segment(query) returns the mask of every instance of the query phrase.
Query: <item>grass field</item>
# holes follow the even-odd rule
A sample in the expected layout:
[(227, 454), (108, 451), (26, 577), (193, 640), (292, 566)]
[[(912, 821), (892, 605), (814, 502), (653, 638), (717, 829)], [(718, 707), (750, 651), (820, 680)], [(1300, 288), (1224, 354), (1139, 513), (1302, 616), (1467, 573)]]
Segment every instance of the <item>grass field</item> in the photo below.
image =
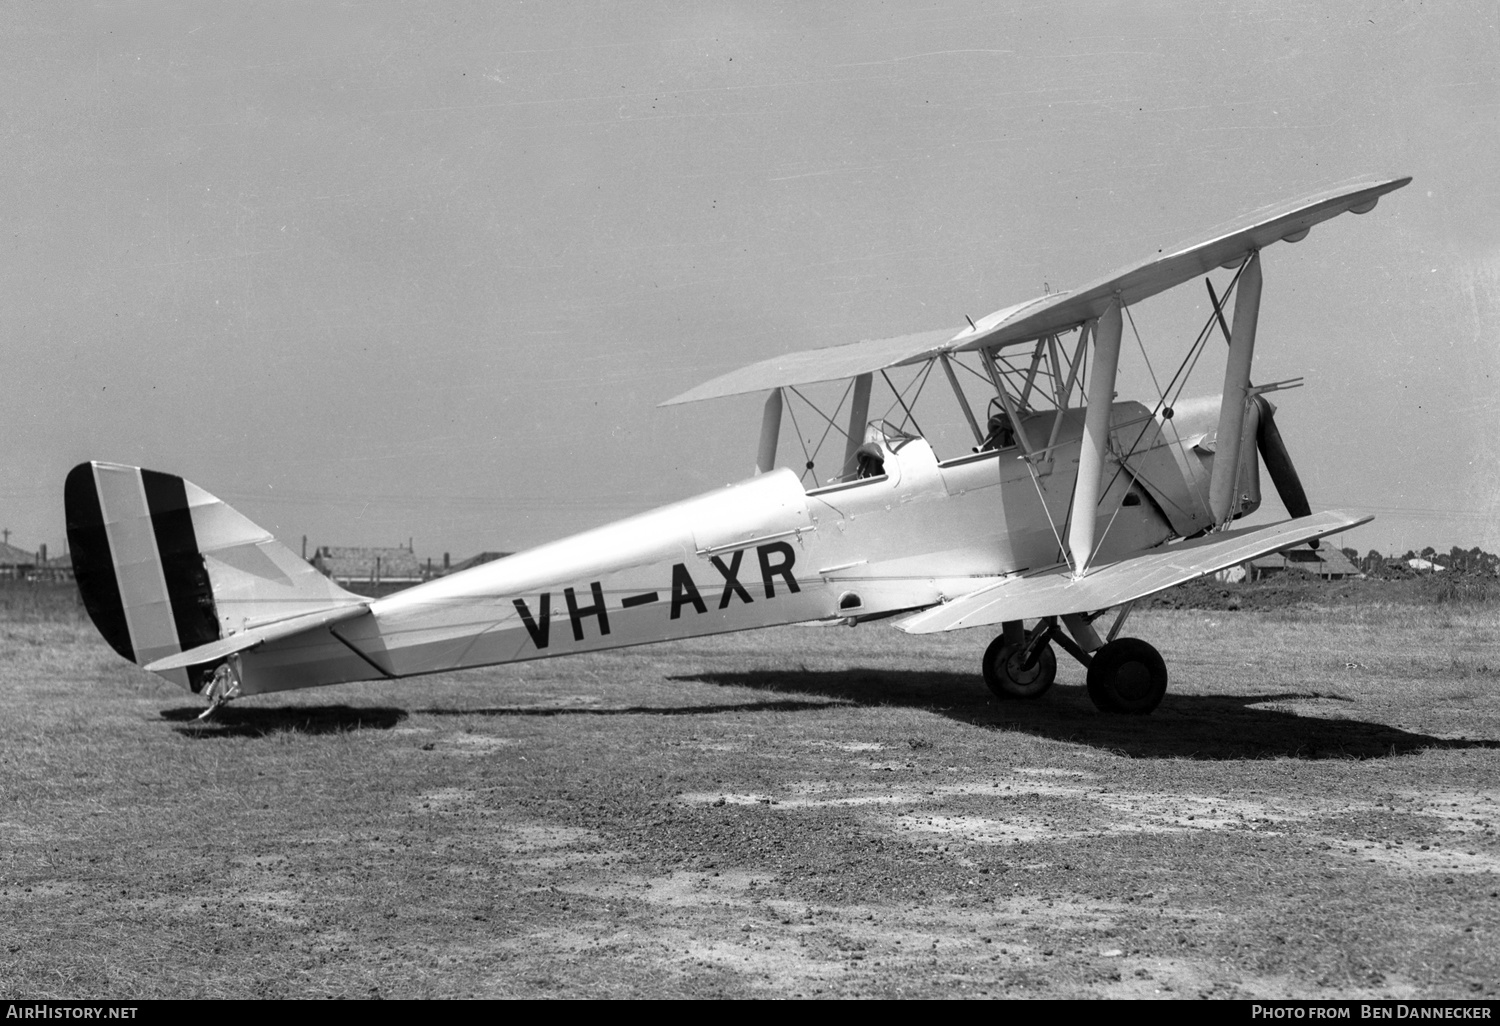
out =
[(994, 703), (976, 675), (984, 632), (913, 639), (885, 627), (790, 628), (394, 683), (363, 684), (238, 701), (209, 725), (194, 721), (202, 703), (116, 658), (64, 597), (6, 594), (0, 609), (0, 997), (607, 996), (1497, 996), (1500, 947), (1500, 606), (1456, 603), (1306, 602), (1239, 611), (1159, 608), (1136, 612), (1128, 630), (1162, 649), (1174, 680), (1161, 710), (1144, 720), (1095, 713), (1069, 660), (1051, 694), (1035, 704)]

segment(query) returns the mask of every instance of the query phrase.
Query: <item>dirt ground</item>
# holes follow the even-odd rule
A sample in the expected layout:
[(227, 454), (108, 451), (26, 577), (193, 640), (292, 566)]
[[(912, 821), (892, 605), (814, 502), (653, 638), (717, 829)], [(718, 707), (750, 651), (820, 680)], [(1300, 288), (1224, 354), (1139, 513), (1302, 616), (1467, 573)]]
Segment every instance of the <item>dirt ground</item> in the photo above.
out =
[(910, 638), (886, 628), (791, 628), (453, 675), (247, 699), (200, 725), (198, 701), (117, 660), (81, 622), (16, 614), (0, 624), (0, 922), (0, 994), (5, 997), (486, 996), (1492, 997), (1500, 980), (1500, 614), (1474, 609), (1335, 603), (1266, 610), (1156, 609), (1137, 612), (1129, 628), (1164, 651), (1174, 682), (1160, 711), (1144, 719), (1095, 712), (1072, 664), (1039, 702), (996, 703), (976, 677), (983, 635)]

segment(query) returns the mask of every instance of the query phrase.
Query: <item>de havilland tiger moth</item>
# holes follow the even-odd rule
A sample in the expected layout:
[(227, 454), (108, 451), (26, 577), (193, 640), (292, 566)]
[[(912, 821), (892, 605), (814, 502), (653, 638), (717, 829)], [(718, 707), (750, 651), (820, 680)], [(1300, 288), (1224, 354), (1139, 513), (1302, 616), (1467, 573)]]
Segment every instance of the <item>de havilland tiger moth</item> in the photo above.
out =
[[(716, 378), (662, 405), (766, 392), (755, 474), (738, 483), (373, 600), (342, 589), (223, 501), (178, 476), (104, 461), (72, 469), (65, 484), (67, 530), (81, 599), (104, 638), (121, 656), (208, 699), (210, 710), (233, 697), (346, 682), (403, 677), (793, 623), (860, 623), (894, 617), (897, 629), (916, 634), (987, 627), (998, 632), (983, 657), (982, 678), (1000, 698), (1035, 699), (1052, 686), (1058, 647), (1085, 665), (1088, 695), (1105, 712), (1144, 714), (1157, 707), (1167, 687), (1167, 667), (1151, 644), (1119, 634), (1136, 600), (1253, 558), (1353, 528), (1371, 517), (1310, 507), (1264, 394), (1297, 382), (1251, 385), (1265, 251), (1343, 213), (1364, 214), (1409, 177), (1350, 185), (1252, 216), (1210, 239), (1136, 264), (1089, 285), (1017, 303), (965, 326), (783, 355)], [(1213, 309), (1173, 378), (1144, 401), (1116, 401), (1116, 379), (1130, 307), (1202, 275)], [(783, 416), (815, 383), (846, 382), (835, 410), (810, 413), (842, 459), (824, 476), (799, 427), (796, 469), (777, 465)], [(973, 441), (942, 459), (918, 425), (915, 401), (930, 378), (950, 385), (949, 410)], [(1183, 399), (1186, 378), (1211, 337), (1229, 343), (1221, 394)], [(1292, 519), (1262, 527), (1234, 526), (1260, 504), (1260, 461)], [(885, 416), (871, 417), (876, 382), (894, 397)], [(1219, 294), (1207, 276), (1221, 267), (1233, 277)], [(986, 406), (971, 400), (978, 382)]]

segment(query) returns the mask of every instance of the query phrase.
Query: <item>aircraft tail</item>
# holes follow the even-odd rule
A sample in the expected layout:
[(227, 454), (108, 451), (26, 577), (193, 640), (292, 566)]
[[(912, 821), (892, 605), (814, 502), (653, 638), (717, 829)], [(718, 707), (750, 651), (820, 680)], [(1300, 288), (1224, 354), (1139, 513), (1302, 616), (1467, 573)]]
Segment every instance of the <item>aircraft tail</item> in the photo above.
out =
[[(73, 468), (65, 482), (66, 523), (75, 576), (84, 605), (101, 634), (116, 652), (141, 666), (277, 621), (367, 603), (336, 585), (265, 531), (216, 497), (179, 477), (131, 466), (92, 461)], [(194, 692), (202, 690), (213, 664), (184, 666), (157, 672)]]

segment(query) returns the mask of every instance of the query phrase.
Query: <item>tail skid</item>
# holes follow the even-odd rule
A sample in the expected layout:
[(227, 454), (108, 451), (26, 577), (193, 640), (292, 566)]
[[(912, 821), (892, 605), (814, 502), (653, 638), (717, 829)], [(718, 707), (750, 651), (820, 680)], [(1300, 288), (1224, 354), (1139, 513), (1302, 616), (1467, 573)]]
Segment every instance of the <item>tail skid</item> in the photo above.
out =
[(340, 618), (361, 614), (369, 602), (335, 585), (265, 531), (216, 497), (179, 477), (117, 463), (82, 463), (70, 472), (64, 485), (67, 529), (80, 596), (98, 630), (119, 654), (197, 693), (208, 683), (214, 669), (232, 653), (265, 640), (272, 625), (335, 615)]

